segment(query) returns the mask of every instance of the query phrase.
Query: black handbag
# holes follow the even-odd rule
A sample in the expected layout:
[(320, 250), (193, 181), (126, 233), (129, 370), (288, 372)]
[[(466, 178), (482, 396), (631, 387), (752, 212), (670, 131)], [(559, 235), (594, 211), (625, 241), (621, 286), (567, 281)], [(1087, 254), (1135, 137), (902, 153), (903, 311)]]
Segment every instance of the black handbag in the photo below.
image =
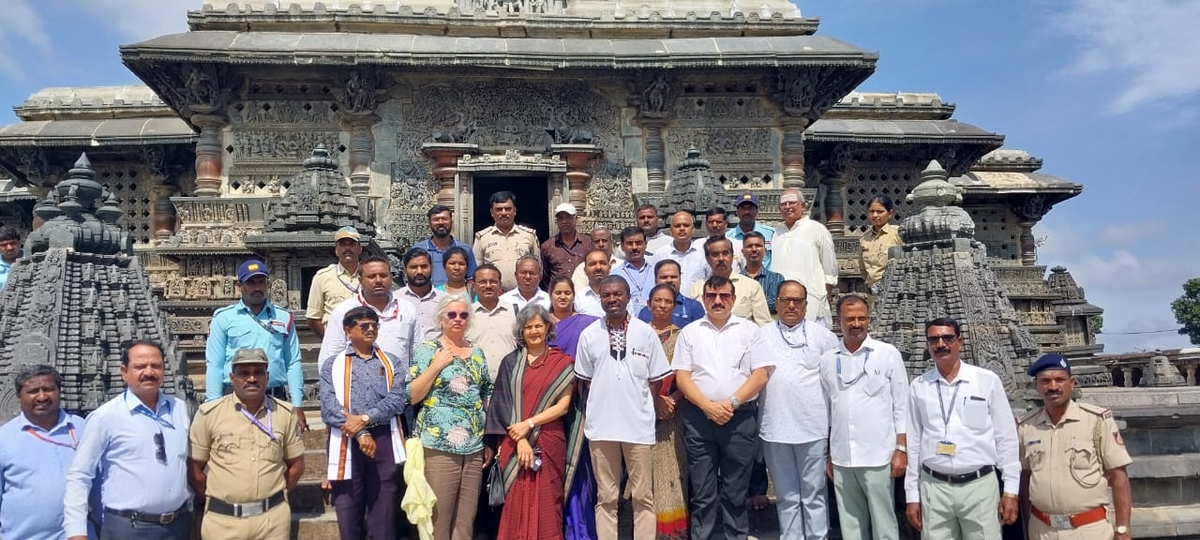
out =
[(504, 504), (506, 495), (502, 471), (499, 464), (498, 458), (489, 469), (487, 481), (487, 490), (488, 502), (491, 507), (498, 507)]

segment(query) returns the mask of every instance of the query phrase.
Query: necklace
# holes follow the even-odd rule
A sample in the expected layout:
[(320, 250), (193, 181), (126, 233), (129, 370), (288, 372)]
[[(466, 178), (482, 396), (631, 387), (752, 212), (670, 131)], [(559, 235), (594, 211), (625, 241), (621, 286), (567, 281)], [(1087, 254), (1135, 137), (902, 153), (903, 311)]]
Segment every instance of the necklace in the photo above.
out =
[(548, 348), (543, 348), (542, 352), (531, 358), (529, 350), (527, 348), (525, 354), (527, 364), (529, 367), (535, 369), (540, 367), (545, 364), (545, 359)]

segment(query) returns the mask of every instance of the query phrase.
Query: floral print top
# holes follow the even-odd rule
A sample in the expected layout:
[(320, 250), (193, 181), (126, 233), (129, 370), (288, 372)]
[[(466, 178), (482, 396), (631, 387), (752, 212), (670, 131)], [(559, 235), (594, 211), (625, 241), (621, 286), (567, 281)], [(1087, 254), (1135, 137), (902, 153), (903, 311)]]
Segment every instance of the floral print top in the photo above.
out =
[[(459, 455), (469, 455), (484, 449), (483, 437), (485, 426), (485, 402), (490, 398), (493, 386), (483, 351), (477, 346), (473, 346), (470, 359), (455, 357), (454, 362), (444, 368), (435, 380), (429, 393), (420, 404), (420, 410), (416, 419), (416, 430), (420, 435), (422, 445), (426, 448)], [(415, 346), (409, 369), (409, 391), (411, 396), (411, 382), (429, 368), (438, 345), (436, 341), (428, 341)]]

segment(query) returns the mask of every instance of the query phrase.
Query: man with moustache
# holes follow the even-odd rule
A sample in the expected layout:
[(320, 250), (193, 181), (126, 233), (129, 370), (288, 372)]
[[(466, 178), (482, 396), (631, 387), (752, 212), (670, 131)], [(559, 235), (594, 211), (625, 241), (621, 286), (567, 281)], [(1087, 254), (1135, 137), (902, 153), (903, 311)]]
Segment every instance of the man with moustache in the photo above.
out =
[(656, 261), (671, 260), (678, 264), (680, 275), (680, 282), (686, 287), (690, 288), (692, 284), (702, 280), (705, 276), (707, 268), (703, 248), (704, 239), (694, 239), (693, 235), (695, 230), (693, 214), (685, 210), (680, 210), (670, 217), (670, 232), (673, 242), (660, 249), (656, 256)]
[[(362, 286), (359, 293), (340, 304), (331, 315), (331, 321), (341, 321), (350, 310), (357, 307), (370, 307), (377, 315), (380, 323), (377, 336), (377, 345), (387, 353), (397, 366), (398, 373), (406, 373), (411, 356), (412, 349), (421, 336), (417, 332), (417, 312), (413, 305), (402, 300), (392, 293), (392, 279), (390, 263), (387, 259), (372, 256), (360, 262)], [(343, 356), (350, 343), (341, 322), (328, 327), (318, 356), (320, 368), (331, 358)]]
[(502, 285), (505, 290), (510, 290), (518, 286), (514, 270), (516, 262), (523, 256), (530, 255), (540, 258), (538, 239), (535, 230), (515, 224), (516, 207), (514, 194), (508, 191), (500, 191), (493, 194), (490, 199), (490, 212), (495, 224), (476, 233), (473, 248), (474, 257), (480, 263), (490, 263), (496, 265), (503, 273)]
[(560, 276), (572, 276), (575, 269), (583, 263), (585, 255), (593, 249), (593, 243), (589, 237), (577, 233), (576, 222), (577, 211), (574, 205), (567, 203), (562, 203), (555, 208), (554, 215), (558, 233), (541, 244), (540, 250), (544, 275), (541, 284), (542, 288), (548, 288), (550, 280)]
[(359, 261), (362, 251), (360, 235), (354, 227), (343, 227), (334, 234), (336, 262), (318, 271), (313, 278), (308, 298), (308, 307), (306, 311), (306, 318), (309, 328), (319, 337), (323, 336), (328, 316), (337, 305), (358, 291), (358, 271)]
[(828, 407), (821, 391), (820, 373), (823, 352), (836, 347), (838, 338), (823, 326), (805, 320), (807, 292), (803, 285), (795, 281), (785, 281), (779, 288), (779, 320), (759, 328), (751, 358), (760, 357), (759, 364), (774, 360), (774, 369), (760, 396), (761, 421), (759, 434), (766, 467), (774, 481), (781, 538), (825, 539), (827, 535), (828, 521), (825, 468), (828, 444)]
[(265, 350), (271, 363), (268, 394), (281, 399), (289, 399), (302, 431), (307, 431), (308, 425), (302, 408), (304, 384), (298, 335), (291, 312), (285, 308), (273, 305), (268, 299), (269, 275), (266, 263), (252, 259), (242, 263), (237, 272), (238, 284), (242, 298), (238, 303), (217, 309), (211, 321), (205, 352), (206, 366), (205, 401), (213, 401), (232, 391), (230, 384), (231, 359), (238, 350), (245, 348), (259, 348)]
[[(907, 446), (908, 458), (905, 481), (907, 519), (926, 539), (1001, 538), (1001, 523), (1010, 524), (1016, 520), (1020, 465), (1016, 424), (1000, 378), (994, 372), (960, 361), (962, 340), (959, 323), (951, 318), (937, 318), (925, 323), (927, 346), (936, 365), (910, 383), (908, 433), (913, 444)], [(998, 468), (1003, 476), (1003, 496), (994, 473)]]
[[(608, 259), (610, 269), (621, 261), (614, 253), (614, 245), (611, 231), (607, 225), (595, 225), (590, 235), (594, 249), (603, 251), (606, 255)], [(586, 260), (583, 264), (578, 265), (572, 274), (572, 281), (577, 291), (584, 289), (589, 285), (590, 278), (586, 272)]]
[[(656, 285), (667, 284), (675, 290), (675, 307), (672, 312), (672, 323), (682, 329), (690, 323), (702, 319), (705, 315), (704, 306), (698, 301), (683, 295), (680, 291), (680, 276), (681, 272), (680, 265), (674, 260), (666, 259), (657, 262), (654, 267), (655, 273)], [(638, 318), (645, 322), (650, 322), (652, 318), (648, 305), (638, 313)]]
[(269, 361), (263, 349), (241, 349), (231, 360), (233, 394), (202, 405), (193, 420), (190, 431), (189, 483), (197, 498), (207, 500), (200, 533), (205, 540), (228, 539), (282, 540), (290, 538), (291, 510), (284, 491), (292, 492), (304, 471), (304, 447), (291, 405), (266, 395)]
[(705, 225), (706, 237), (721, 236), (728, 238), (732, 244), (734, 259), (734, 269), (739, 272), (744, 268), (745, 262), (743, 255), (743, 248), (742, 239), (728, 235), (728, 215), (724, 208), (714, 207), (705, 212)]
[(742, 252), (744, 256), (744, 265), (741, 274), (754, 280), (759, 283), (765, 294), (768, 309), (772, 315), (777, 313), (776, 299), (779, 286), (784, 280), (783, 276), (767, 269), (764, 259), (769, 253), (764, 236), (755, 230), (743, 235), (742, 246)]
[[(575, 354), (575, 373), (586, 389), (584, 433), (588, 440), (597, 488), (597, 500), (595, 510), (598, 539), (617, 539), (617, 506), (624, 463), (632, 500), (634, 540), (654, 540), (656, 533), (656, 520), (652, 490), (653, 458), (652, 452), (655, 441), (656, 408), (663, 380), (669, 375), (670, 367), (657, 334), (648, 324), (631, 317), (628, 311), (630, 290), (624, 278), (613, 275), (603, 279), (599, 287), (606, 317), (592, 323), (581, 332)], [(633, 229), (641, 240), (641, 230)]]
[[(1022, 468), (1021, 485), (1021, 506), (1030, 512), (1028, 535), (1033, 540), (1079, 539), (1084, 540), (1130, 539), (1131, 490), (1126, 467), (1132, 462), (1110, 411), (1090, 404), (1075, 402), (1072, 397), (1076, 381), (1067, 357), (1054, 353), (1044, 355), (1032, 364), (1028, 371), (1045, 406), (1026, 415), (1018, 426)], [(1106, 507), (1111, 501), (1115, 512), (1113, 524), (1108, 521)]]
[(399, 298), (413, 306), (417, 314), (416, 340), (421, 341), (435, 339), (440, 331), (434, 317), (438, 303), (447, 293), (436, 289), (431, 281), (432, 261), (430, 254), (423, 249), (414, 247), (408, 250), (405, 254), (402, 261), (405, 275), (406, 285), (396, 293)]
[(16, 262), (20, 255), (21, 241), (20, 232), (15, 228), (11, 226), (4, 226), (0, 228), (0, 290), (4, 287), (8, 278), (12, 264)]
[(161, 345), (140, 340), (123, 349), (120, 373), (128, 389), (91, 412), (87, 420), (88, 429), (82, 434), (68, 473), (64, 498), (63, 525), (68, 540), (86, 540), (88, 531), (88, 495), (97, 483), (100, 487), (103, 513), (101, 540), (187, 540), (190, 535), (192, 494), (187, 482), (188, 433), (190, 422), (186, 404), (161, 392), (164, 370), (164, 357)]
[(755, 231), (764, 236), (766, 254), (763, 259), (763, 268), (771, 269), (772, 253), (772, 241), (774, 233), (774, 229), (756, 221), (759, 209), (758, 207), (759, 201), (758, 195), (751, 193), (744, 193), (737, 199), (736, 212), (738, 219), (738, 225), (726, 232), (726, 236), (732, 239), (744, 241), (747, 234)]
[(610, 256), (606, 252), (600, 249), (594, 249), (587, 254), (584, 261), (580, 266), (586, 268), (587, 282), (583, 287), (576, 286), (574, 304), (576, 312), (595, 317), (604, 317), (604, 312), (599, 293), (600, 282), (611, 273)]
[(838, 316), (843, 338), (833, 349), (825, 353), (820, 370), (821, 387), (830, 408), (829, 453), (842, 536), (846, 540), (898, 540), (899, 532), (895, 513), (893, 479), (903, 477), (907, 466), (908, 378), (902, 356), (895, 347), (871, 338), (869, 305), (863, 297), (851, 294), (842, 297), (838, 303)]
[[(704, 249), (711, 276), (720, 276), (731, 282), (738, 292), (732, 308), (733, 314), (761, 326), (773, 322), (762, 287), (754, 280), (733, 272), (734, 266), (732, 242), (724, 236), (711, 236), (704, 242)], [(689, 296), (697, 300), (702, 300), (704, 292), (704, 280), (691, 285)]]
[(471, 306), (469, 325), (465, 334), (466, 339), (480, 347), (488, 364), (489, 373), (494, 381), (502, 359), (518, 347), (513, 331), (517, 310), (513, 304), (501, 302), (501, 272), (493, 265), (484, 262), (476, 271), (475, 288), (477, 299)]
[(477, 267), (477, 262), (471, 246), (467, 243), (454, 238), (451, 233), (453, 225), (453, 212), (449, 207), (442, 205), (435, 205), (427, 212), (428, 224), (432, 233), (430, 237), (414, 244), (413, 248), (421, 248), (428, 252), (431, 266), (431, 282), (434, 287), (443, 285), (448, 281), (443, 264), (446, 251), (452, 247), (461, 247), (467, 252), (467, 269), (466, 280), (471, 280)]
[(645, 237), (643, 230), (635, 227), (628, 227), (620, 232), (622, 248), (625, 254), (625, 259), (618, 265), (612, 268), (610, 275), (621, 276), (630, 289), (630, 304), (627, 310), (633, 314), (639, 313), (641, 309), (647, 306), (650, 291), (654, 285), (652, 261), (647, 257)]
[[(684, 438), (688, 459), (690, 491), (690, 530), (693, 538), (745, 538), (749, 531), (748, 513), (745, 504), (757, 451), (759, 431), (757, 420), (759, 391), (765, 386), (776, 359), (769, 355), (752, 354), (759, 328), (756, 324), (732, 313), (736, 295), (734, 284), (725, 276), (713, 275), (702, 283), (706, 317), (682, 329), (678, 336), (672, 363), (677, 385), (688, 403), (681, 407)], [(719, 512), (722, 525), (721, 533), (717, 528)], [(729, 246), (729, 241), (720, 236), (721, 243)]]
[[(672, 242), (672, 237), (659, 231), (659, 217), (657, 209), (653, 204), (643, 203), (637, 207), (635, 211), (636, 227), (642, 231), (645, 245), (642, 254), (655, 255), (658, 249), (666, 246)], [(621, 248), (623, 253), (624, 247), (622, 243)]]
[(530, 303), (536, 303), (550, 310), (550, 297), (547, 292), (539, 288), (542, 278), (541, 260), (537, 257), (527, 255), (520, 258), (515, 265), (517, 281), (517, 288), (508, 291), (499, 298), (501, 302), (515, 305), (518, 312)]
[(772, 244), (773, 257), (770, 270), (780, 274), (786, 279), (795, 280), (805, 284), (809, 291), (807, 319), (828, 326), (833, 323), (828, 299), (838, 282), (838, 265), (832, 237), (825, 226), (808, 217), (805, 199), (798, 188), (788, 188), (780, 195), (780, 210), (785, 224), (775, 232)]
[[(67, 469), (73, 459), (78, 441), (85, 431), (85, 420), (60, 408), (61, 376), (52, 366), (31, 364), (22, 367), (15, 377), (15, 390), (21, 413), (0, 427), (0, 538), (31, 540), (60, 540), (66, 538), (63, 527), (63, 506)], [(89, 540), (98, 538), (93, 522), (89, 520), (87, 534)], [(93, 489), (94, 502), (99, 489)]]
[(356, 540), (367, 537), (385, 539), (396, 538), (396, 517), (399, 500), (398, 472), (406, 457), (398, 417), (404, 409), (407, 399), (405, 374), (398, 369), (402, 363), (407, 369), (408, 359), (394, 358), (377, 344), (377, 339), (381, 334), (381, 318), (372, 305), (351, 308), (341, 318), (344, 335), (348, 337), (348, 344), (341, 354), (324, 363), (320, 369), (320, 396), (322, 421), (330, 428), (326, 477), (332, 484), (332, 495), (341, 539)]

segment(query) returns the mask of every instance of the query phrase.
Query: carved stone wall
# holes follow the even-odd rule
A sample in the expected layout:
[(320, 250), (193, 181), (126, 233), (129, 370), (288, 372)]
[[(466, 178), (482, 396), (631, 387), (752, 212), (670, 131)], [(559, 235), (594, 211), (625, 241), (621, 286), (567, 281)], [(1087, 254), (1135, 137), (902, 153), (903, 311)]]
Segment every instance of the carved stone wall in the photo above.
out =
[(119, 206), (124, 213), (122, 217), (118, 219), (117, 224), (130, 233), (135, 244), (148, 244), (153, 236), (153, 226), (154, 188), (162, 184), (162, 180), (146, 171), (143, 167), (131, 164), (101, 164), (94, 167), (96, 171), (96, 180), (109, 189), (119, 201)]
[(921, 210), (905, 198), (920, 181), (918, 173), (919, 168), (910, 163), (886, 163), (874, 162), (870, 163), (852, 162), (846, 173), (846, 184), (844, 196), (844, 221), (847, 234), (860, 235), (869, 230), (868, 209), (870, 200), (877, 195), (887, 195), (895, 205), (896, 215), (893, 221), (897, 223), (905, 217)]
[(581, 230), (591, 230), (597, 225), (607, 225), (615, 238), (621, 229), (634, 222), (634, 202), (629, 167), (609, 161), (605, 161), (598, 164), (592, 176), (586, 196), (587, 216), (580, 220)]
[(973, 206), (966, 209), (976, 224), (976, 239), (983, 243), (987, 246), (987, 253), (989, 258), (1007, 261), (1020, 261), (1021, 256), (1020, 239), (1021, 229), (1015, 223), (1020, 220), (1013, 215), (1008, 207), (1003, 205), (990, 206)]
[(334, 91), (329, 87), (294, 83), (257, 83), (250, 86), (249, 99), (233, 103), (228, 109), (230, 124), (225, 139), (227, 161), (228, 191), (233, 194), (278, 196), (287, 191), (290, 178), (300, 171), (302, 162), (319, 145), (324, 145), (332, 158), (344, 163), (345, 139), (339, 120), (339, 106), (329, 97)]
[(672, 110), (672, 126), (664, 130), (667, 162), (667, 170), (674, 170), (685, 158), (690, 147), (698, 149), (703, 157), (710, 162), (712, 169), (723, 185), (732, 190), (774, 188), (776, 153), (779, 146), (771, 127), (777, 112), (765, 99), (755, 94), (757, 86), (751, 85), (722, 88), (708, 88), (693, 84), (685, 84), (683, 93), (675, 101)]

